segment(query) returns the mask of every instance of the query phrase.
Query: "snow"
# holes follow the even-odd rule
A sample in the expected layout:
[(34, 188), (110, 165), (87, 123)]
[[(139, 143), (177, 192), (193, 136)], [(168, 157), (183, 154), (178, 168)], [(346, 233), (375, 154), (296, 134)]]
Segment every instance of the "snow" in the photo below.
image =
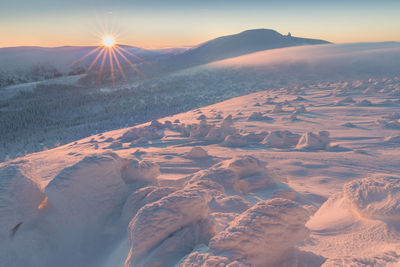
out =
[(330, 136), (329, 132), (325, 131), (321, 131), (316, 134), (311, 132), (310, 132), (303, 134), (301, 138), (300, 138), (296, 147), (297, 149), (316, 150), (325, 149), (329, 147), (330, 143), (329, 134)]
[(139, 189), (130, 194), (124, 205), (122, 212), (122, 217), (123, 221), (127, 224), (134, 218), (139, 209), (148, 204), (159, 200), (163, 197), (173, 193), (177, 189), (170, 187), (164, 187), (148, 186)]
[(160, 173), (159, 166), (153, 162), (144, 160), (140, 161), (136, 160), (131, 160), (128, 164), (124, 165), (123, 169), (121, 173), (122, 174), (122, 178), (126, 183), (130, 184), (142, 182), (152, 183), (157, 184), (157, 178)]
[(225, 140), (224, 140), (223, 144), (230, 147), (242, 147), (247, 145), (247, 141), (246, 137), (239, 134), (234, 134), (236, 135), (230, 135), (226, 136)]
[[(311, 231), (315, 233), (313, 238), (320, 241), (313, 245), (319, 246), (323, 255), (329, 258), (323, 266), (335, 266), (343, 264), (348, 265), (363, 266), (367, 265), (380, 266), (396, 266), (400, 257), (398, 253), (400, 244), (399, 239), (399, 233), (395, 230), (399, 222), (399, 177), (378, 176), (355, 180), (344, 185), (343, 191), (331, 196), (311, 218), (306, 225)], [(331, 235), (336, 231), (335, 238), (329, 240), (323, 235)], [(338, 248), (337, 251), (332, 251), (329, 247), (333, 245)]]
[[(388, 71), (386, 78), (373, 74), (376, 66), (366, 65), (367, 70), (360, 75), (349, 72), (351, 63), (358, 59), (363, 64), (383, 55), (395, 54), (397, 47), (387, 44), (384, 48), (376, 50), (377, 45), (364, 45), (364, 52), (359, 51), (360, 46), (343, 45), (339, 46), (308, 47), (285, 49), (294, 53), (304, 60), (312, 52), (317, 52), (314, 64), (322, 70), (343, 69), (352, 79), (339, 79), (333, 72), (330, 80), (321, 79), (271, 86), (257, 83), (260, 91), (155, 120), (140, 125), (97, 134), (43, 151), (0, 162), (0, 266), (149, 266), (383, 266), (397, 266), (400, 261), (400, 222), (399, 99), (400, 78)], [(266, 62), (266, 55), (279, 64), (283, 51), (269, 51), (217, 63), (230, 67), (240, 62), (247, 67)], [(398, 63), (379, 61), (386, 72)], [(320, 67), (337, 56), (337, 65)], [(236, 73), (249, 74), (243, 69), (238, 69)], [(350, 65), (342, 60), (349, 57)]]
[(0, 239), (7, 240), (12, 233), (10, 229), (14, 229), (17, 231), (20, 226), (33, 218), (37, 211), (39, 204), (44, 200), (45, 196), (37, 184), (23, 174), (23, 171), (17, 166), (10, 165), (12, 166), (5, 166), (0, 168), (0, 198), (1, 202), (0, 207)]
[(281, 148), (289, 147), (294, 146), (299, 142), (300, 136), (301, 135), (291, 133), (290, 131), (273, 131), (261, 142), (268, 147)]
[(219, 233), (211, 239), (209, 245), (212, 250), (225, 255), (229, 255), (231, 259), (240, 261), (250, 265), (261, 266), (268, 266), (274, 264), (278, 264), (289, 250), (296, 244), (305, 239), (308, 235), (308, 231), (304, 225), (308, 218), (306, 210), (298, 206), (296, 203), (285, 199), (276, 198), (259, 202), (236, 218), (225, 230)]
[(123, 203), (128, 194), (128, 189), (122, 177), (123, 161), (117, 154), (94, 154), (86, 157), (74, 165), (61, 171), (45, 188), (45, 193), (54, 209), (63, 217), (72, 224), (78, 224), (82, 226), (105, 217), (115, 208)]
[(208, 158), (209, 156), (207, 152), (204, 148), (200, 147), (194, 147), (188, 152), (187, 156), (190, 158), (197, 159), (201, 159)]
[[(211, 197), (205, 191), (192, 189), (177, 191), (153, 203), (146, 205), (140, 209), (129, 225), (129, 232), (131, 247), (127, 262), (127, 266), (163, 266), (163, 264), (171, 265), (171, 261), (177, 261), (181, 253), (189, 252), (197, 244), (213, 234), (213, 223), (207, 220), (209, 209), (207, 204)], [(171, 251), (178, 255), (170, 255)], [(154, 258), (154, 254), (158, 256)]]
[(395, 223), (400, 223), (400, 177), (390, 177), (384, 176), (380, 177), (368, 178), (351, 182), (344, 187), (344, 197), (349, 200), (353, 209), (359, 216), (374, 219), (378, 219)]

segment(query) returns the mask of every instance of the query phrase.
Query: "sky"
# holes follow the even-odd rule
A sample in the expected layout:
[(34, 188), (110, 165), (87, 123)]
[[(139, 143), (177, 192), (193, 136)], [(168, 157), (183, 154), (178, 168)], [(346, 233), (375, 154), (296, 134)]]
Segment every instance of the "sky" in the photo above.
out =
[(336, 43), (396, 41), (400, 41), (400, 0), (308, 0), (304, 1), (296, 0), (144, 0), (62, 0), (0, 0), (0, 47), (19, 46), (54, 46), (75, 45), (82, 46), (99, 44), (103, 35), (108, 34), (117, 35), (117, 43), (149, 48), (158, 48), (192, 46), (217, 37), (237, 33), (248, 29), (263, 28), (273, 29), (283, 34), (291, 32), (293, 36), (323, 39)]

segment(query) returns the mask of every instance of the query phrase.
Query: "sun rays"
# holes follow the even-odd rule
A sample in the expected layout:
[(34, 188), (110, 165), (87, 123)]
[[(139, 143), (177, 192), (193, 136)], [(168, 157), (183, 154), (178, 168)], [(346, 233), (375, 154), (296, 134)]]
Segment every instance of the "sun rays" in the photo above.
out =
[(122, 79), (126, 82), (128, 81), (126, 72), (126, 68), (131, 68), (142, 77), (143, 75), (138, 66), (138, 64), (147, 63), (145, 60), (128, 50), (128, 48), (118, 44), (118, 40), (119, 34), (111, 33), (104, 34), (106, 29), (102, 28), (103, 34), (101, 34), (100, 42), (99, 46), (95, 48), (71, 64), (72, 67), (76, 64), (85, 60), (91, 60), (85, 74), (96, 74), (97, 72), (96, 84), (98, 84), (103, 76), (108, 75), (111, 77), (112, 84), (115, 85), (117, 79), (116, 75), (119, 74)]

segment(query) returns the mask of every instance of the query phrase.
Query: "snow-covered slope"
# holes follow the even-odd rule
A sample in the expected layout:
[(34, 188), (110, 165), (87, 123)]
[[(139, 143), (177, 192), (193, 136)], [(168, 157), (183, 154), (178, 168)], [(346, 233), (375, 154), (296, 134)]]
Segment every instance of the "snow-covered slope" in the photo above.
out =
[[(116, 86), (103, 86), (99, 88), (91, 86), (75, 85), (80, 76), (63, 77), (40, 83), (32, 83), (0, 89), (0, 135), (0, 162), (7, 156), (11, 158), (80, 139), (98, 133), (138, 124), (170, 114), (173, 114), (216, 103), (230, 98), (254, 92), (296, 85), (300, 89), (305, 84), (327, 81), (334, 83), (338, 81), (351, 82), (358, 79), (367, 80), (371, 78), (381, 78), (399, 75), (400, 63), (400, 43), (373, 43), (369, 44), (317, 45), (269, 50), (183, 70), (176, 72)], [(256, 112), (249, 120), (269, 120), (268, 116)], [(337, 105), (346, 104), (346, 100), (338, 99)], [(226, 143), (239, 141), (233, 136)], [(357, 105), (369, 105), (368, 101)], [(300, 106), (298, 112), (303, 111)]]
[(258, 92), (136, 126), (99, 134), (49, 150), (0, 163), (0, 266), (164, 266), (397, 266), (400, 262), (399, 196), (400, 172), (399, 150), (400, 110), (400, 77), (389, 76), (385, 78), (355, 79), (351, 81), (311, 82)]

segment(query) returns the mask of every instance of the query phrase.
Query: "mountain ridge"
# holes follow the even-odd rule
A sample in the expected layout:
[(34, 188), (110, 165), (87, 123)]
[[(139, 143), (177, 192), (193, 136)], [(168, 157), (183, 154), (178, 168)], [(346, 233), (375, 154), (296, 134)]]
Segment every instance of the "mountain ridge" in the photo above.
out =
[(175, 64), (189, 66), (204, 64), (219, 60), (265, 50), (280, 48), (305, 45), (330, 44), (331, 42), (319, 39), (315, 39), (296, 37), (289, 35), (283, 35), (276, 31), (271, 29), (265, 29), (262, 28), (243, 31), (237, 34), (223, 36), (207, 41), (180, 54), (174, 56)]

